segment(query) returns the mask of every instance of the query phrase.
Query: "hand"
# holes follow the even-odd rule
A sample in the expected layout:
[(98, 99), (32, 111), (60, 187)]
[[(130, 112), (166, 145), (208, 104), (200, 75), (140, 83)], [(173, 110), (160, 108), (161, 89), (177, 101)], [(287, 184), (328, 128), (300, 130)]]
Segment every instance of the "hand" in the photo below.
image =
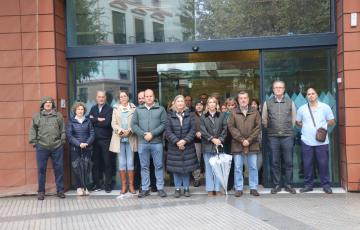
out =
[(149, 132), (145, 132), (144, 137), (145, 140), (149, 142), (151, 141), (153, 137), (151, 133)]
[(124, 137), (128, 137), (130, 133), (130, 130), (123, 130), (123, 135)]
[(214, 138), (211, 140), (214, 145), (221, 145), (221, 141), (217, 138)]
[(201, 139), (201, 132), (196, 132), (196, 137), (200, 139)]
[(80, 146), (80, 148), (84, 149), (85, 148), (89, 145), (86, 143), (81, 143)]
[(182, 147), (186, 148), (185, 147), (186, 141), (185, 140), (181, 140), (176, 143), (179, 148)]
[(105, 121), (105, 118), (98, 118), (98, 121), (103, 122), (101, 121)]
[(89, 118), (92, 119), (95, 117), (92, 115), (90, 115)]
[(179, 146), (178, 148), (181, 150), (185, 150), (185, 146)]
[(242, 143), (243, 146), (246, 147), (250, 145), (250, 144), (248, 140), (244, 140)]

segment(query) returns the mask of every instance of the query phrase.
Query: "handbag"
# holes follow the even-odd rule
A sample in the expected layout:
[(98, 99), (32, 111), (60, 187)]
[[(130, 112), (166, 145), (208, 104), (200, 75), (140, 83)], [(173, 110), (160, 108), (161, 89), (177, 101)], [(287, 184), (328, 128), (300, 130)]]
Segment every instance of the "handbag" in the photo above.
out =
[[(325, 142), (327, 134), (327, 130), (325, 128), (321, 127), (316, 130), (316, 132), (315, 139), (320, 142)], [(316, 128), (316, 124), (314, 119), (309, 103), (308, 105), (309, 111), (315, 128)]]

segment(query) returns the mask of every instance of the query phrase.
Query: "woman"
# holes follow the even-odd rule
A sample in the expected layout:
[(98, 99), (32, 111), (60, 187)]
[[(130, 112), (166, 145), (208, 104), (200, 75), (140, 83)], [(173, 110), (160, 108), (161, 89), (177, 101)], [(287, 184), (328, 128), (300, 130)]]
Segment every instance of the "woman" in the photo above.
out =
[(218, 179), (214, 175), (211, 167), (209, 161), (212, 156), (216, 154), (216, 146), (223, 145), (226, 136), (227, 130), (227, 122), (224, 113), (217, 112), (218, 102), (215, 97), (209, 97), (207, 101), (206, 109), (206, 113), (201, 117), (200, 129), (202, 134), (202, 148), (204, 159), (205, 167), (206, 189), (208, 196), (220, 195), (220, 183)]
[(90, 120), (83, 115), (86, 113), (86, 107), (84, 103), (80, 102), (76, 102), (73, 106), (72, 109), (75, 114), (75, 116), (69, 120), (66, 130), (66, 135), (69, 141), (70, 145), (70, 152), (73, 170), (75, 175), (77, 190), (77, 195), (81, 196), (85, 195), (89, 195), (88, 187), (89, 181), (90, 167), (92, 148), (92, 144), (94, 140), (95, 136), (94, 129)]
[(181, 95), (175, 96), (173, 110), (168, 115), (168, 121), (165, 132), (165, 135), (168, 141), (167, 170), (173, 173), (175, 186), (175, 191), (174, 196), (178, 199), (181, 195), (181, 185), (184, 189), (184, 196), (189, 198), (190, 194), (189, 188), (190, 182), (190, 176), (192, 172), (198, 169), (199, 165), (197, 159), (194, 142), (196, 129), (195, 128), (195, 117), (186, 109), (184, 97)]
[(113, 152), (118, 154), (119, 172), (121, 183), (121, 194), (125, 194), (127, 191), (127, 187), (126, 178), (128, 175), (129, 183), (129, 189), (130, 193), (135, 194), (136, 192), (134, 186), (134, 157), (133, 153), (137, 150), (137, 137), (132, 133), (131, 128), (131, 122), (133, 114), (136, 108), (132, 103), (129, 103), (129, 97), (127, 93), (123, 91), (119, 91), (119, 103), (115, 106), (113, 110), (112, 121), (111, 126), (112, 124), (113, 132), (109, 150)]

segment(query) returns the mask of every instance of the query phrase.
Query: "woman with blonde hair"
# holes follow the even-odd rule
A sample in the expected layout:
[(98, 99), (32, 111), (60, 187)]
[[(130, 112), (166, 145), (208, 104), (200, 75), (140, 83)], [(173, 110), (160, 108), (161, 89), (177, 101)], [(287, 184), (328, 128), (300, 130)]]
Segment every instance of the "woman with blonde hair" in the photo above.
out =
[(113, 152), (118, 154), (119, 172), (121, 183), (121, 194), (125, 194), (127, 191), (127, 183), (126, 179), (128, 175), (129, 189), (130, 193), (135, 194), (136, 192), (134, 186), (134, 157), (133, 153), (137, 150), (137, 138), (135, 134), (133, 134), (131, 127), (131, 122), (133, 114), (136, 108), (132, 103), (129, 103), (129, 97), (127, 93), (123, 91), (119, 91), (119, 103), (114, 107), (113, 112), (111, 126), (112, 124), (113, 132), (109, 150)]

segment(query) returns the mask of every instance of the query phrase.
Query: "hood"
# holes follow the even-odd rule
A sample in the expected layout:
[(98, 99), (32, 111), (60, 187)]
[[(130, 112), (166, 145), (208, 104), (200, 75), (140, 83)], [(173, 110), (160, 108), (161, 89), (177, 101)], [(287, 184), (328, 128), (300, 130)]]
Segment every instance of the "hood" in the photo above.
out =
[(46, 96), (42, 98), (40, 104), (40, 111), (43, 111), (44, 109), (44, 105), (46, 102), (47, 101), (51, 101), (52, 103), (52, 109), (55, 110), (56, 110), (56, 107), (55, 102), (52, 97), (48, 96)]

